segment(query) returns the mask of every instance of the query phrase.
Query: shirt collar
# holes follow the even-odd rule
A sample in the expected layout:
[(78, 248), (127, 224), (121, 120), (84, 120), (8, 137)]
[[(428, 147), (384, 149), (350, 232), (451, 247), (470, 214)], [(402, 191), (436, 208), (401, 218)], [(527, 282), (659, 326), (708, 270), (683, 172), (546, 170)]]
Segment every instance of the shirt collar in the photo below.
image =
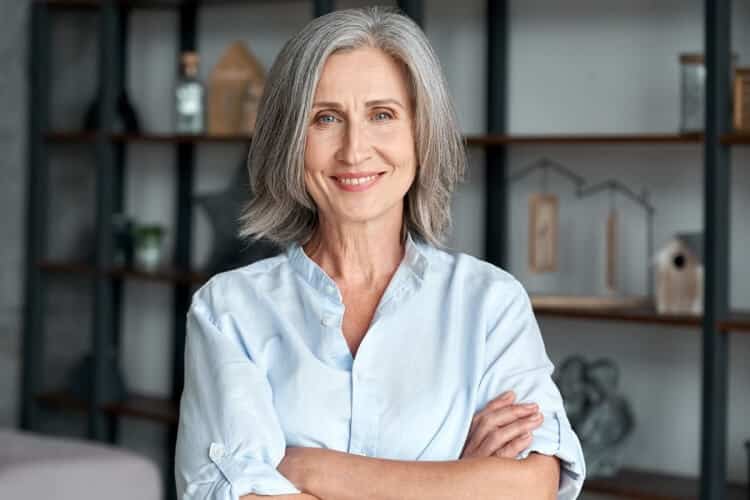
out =
[[(293, 269), (298, 273), (314, 288), (333, 299), (342, 303), (342, 298), (334, 280), (328, 276), (322, 268), (305, 253), (301, 245), (295, 242), (287, 248), (286, 253), (289, 262)], [(411, 232), (407, 231), (404, 256), (400, 265), (410, 270), (420, 283), (424, 280), (429, 264), (429, 245), (421, 240), (413, 238)]]

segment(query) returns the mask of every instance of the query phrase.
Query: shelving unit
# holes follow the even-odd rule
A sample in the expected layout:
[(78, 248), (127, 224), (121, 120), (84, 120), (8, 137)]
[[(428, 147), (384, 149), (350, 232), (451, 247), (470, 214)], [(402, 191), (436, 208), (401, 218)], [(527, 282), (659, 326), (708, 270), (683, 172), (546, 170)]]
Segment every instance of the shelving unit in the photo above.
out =
[[(176, 10), (179, 15), (179, 51), (196, 49), (196, 26), (200, 8), (223, 4), (248, 4), (248, 0), (190, 1), (166, 0), (38, 0), (32, 3), (29, 177), (24, 352), (21, 424), (24, 429), (35, 429), (39, 407), (63, 409), (87, 415), (90, 438), (116, 443), (119, 418), (128, 417), (163, 423), (170, 430), (166, 450), (174, 450), (179, 396), (182, 390), (185, 317), (192, 290), (211, 276), (190, 270), (191, 227), (195, 148), (198, 144), (248, 144), (249, 137), (164, 134), (119, 134), (111, 132), (114, 121), (114, 98), (124, 83), (125, 50), (119, 43), (122, 9)], [(683, 145), (702, 148), (705, 156), (706, 304), (704, 316), (663, 316), (650, 309), (585, 310), (571, 307), (535, 307), (538, 316), (688, 327), (703, 334), (703, 356), (701, 480), (626, 469), (614, 479), (586, 481), (586, 490), (639, 499), (746, 498), (744, 487), (726, 485), (726, 478), (727, 333), (750, 332), (750, 312), (729, 312), (727, 299), (728, 261), (729, 150), (734, 145), (750, 145), (750, 135), (730, 132), (728, 103), (730, 0), (705, 0), (706, 52), (708, 74), (707, 125), (705, 134), (563, 134), (516, 135), (506, 132), (507, 58), (509, 23), (507, 1), (487, 0), (488, 89), (488, 134), (465, 136), (468, 147), (483, 148), (486, 153), (485, 187), (486, 193), (485, 259), (501, 266), (507, 261), (507, 231), (506, 154), (510, 146), (532, 147), (536, 145), (629, 145), (638, 146)], [(171, 268), (152, 273), (112, 266), (111, 215), (121, 209), (126, 147), (142, 143), (176, 148), (174, 174), (178, 180), (175, 223), (176, 249)], [(107, 403), (99, 375), (105, 371), (103, 351), (118, 344), (123, 282), (131, 280), (160, 283), (173, 289), (174, 357), (172, 361), (173, 385), (169, 399), (133, 394), (124, 401)], [(99, 80), (103, 91), (98, 121), (104, 125), (97, 131), (51, 131), (48, 126), (49, 106), (48, 71), (50, 59), (49, 16), (54, 11), (74, 9), (98, 10), (100, 18)], [(68, 391), (43, 391), (40, 366), (44, 351), (45, 283), (54, 276), (85, 276), (95, 285), (92, 348), (95, 355), (93, 394), (88, 401), (77, 400)], [(48, 156), (57, 144), (76, 144), (94, 147), (97, 162), (96, 255), (94, 262), (64, 262), (45, 257)], [(423, 13), (422, 0), (402, 0), (398, 5), (421, 24)], [(312, 2), (311, 14), (319, 15), (333, 10), (333, 0), (317, 0)], [(170, 461), (165, 474), (168, 496), (172, 498), (173, 465)], [(272, 0), (255, 0), (251, 3), (268, 3)]]

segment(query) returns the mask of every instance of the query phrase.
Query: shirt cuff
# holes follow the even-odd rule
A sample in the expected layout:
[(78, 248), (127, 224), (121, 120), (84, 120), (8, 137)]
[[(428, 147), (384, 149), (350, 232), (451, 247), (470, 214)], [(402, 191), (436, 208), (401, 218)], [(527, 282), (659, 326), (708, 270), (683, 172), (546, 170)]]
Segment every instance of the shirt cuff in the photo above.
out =
[(293, 484), (273, 467), (262, 461), (245, 457), (238, 457), (225, 452), (223, 445), (219, 443), (212, 443), (209, 452), (209, 456), (213, 464), (207, 464), (196, 479), (188, 483), (180, 500), (185, 500), (197, 498), (215, 500), (238, 500), (240, 496), (249, 494), (270, 495), (286, 495), (302, 493)]
[(517, 458), (524, 459), (532, 452), (559, 457), (561, 466), (560, 479), (558, 491), (558, 500), (572, 500), (578, 497), (582, 489), (586, 471), (584, 455), (578, 438), (566, 418), (560, 418), (558, 411), (550, 414), (545, 413), (543, 425), (532, 432), (532, 442), (530, 446), (519, 454)]

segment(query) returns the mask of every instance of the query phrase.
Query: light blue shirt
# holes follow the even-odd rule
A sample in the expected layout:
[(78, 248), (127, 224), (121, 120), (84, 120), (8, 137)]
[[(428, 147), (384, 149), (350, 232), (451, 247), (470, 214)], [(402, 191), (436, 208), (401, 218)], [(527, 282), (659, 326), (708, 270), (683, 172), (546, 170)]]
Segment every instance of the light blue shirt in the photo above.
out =
[(513, 389), (519, 402), (537, 402), (545, 417), (542, 427), (533, 432), (532, 444), (517, 457), (524, 458), (532, 451), (561, 458), (560, 500), (577, 498), (586, 473), (582, 448), (566, 417), (560, 393), (551, 377), (553, 371), (526, 291), (512, 275), (470, 255), (443, 251), (408, 235), (403, 259), (380, 300), (370, 326), (353, 359), (341, 329), (345, 306), (336, 283), (295, 243), (280, 255), (216, 275), (195, 293), (187, 317), (184, 390), (181, 397), (175, 468), (178, 499), (236, 499), (243, 494), (276, 495), (301, 492), (276, 469), (288, 446), (326, 448), (365, 456), (412, 461), (459, 460), (474, 414), (502, 392)]

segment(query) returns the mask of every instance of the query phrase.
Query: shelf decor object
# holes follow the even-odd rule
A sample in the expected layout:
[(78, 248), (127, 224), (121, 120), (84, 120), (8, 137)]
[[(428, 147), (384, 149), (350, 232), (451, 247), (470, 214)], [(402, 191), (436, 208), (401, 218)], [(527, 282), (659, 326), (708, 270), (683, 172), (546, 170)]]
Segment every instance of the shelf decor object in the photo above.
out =
[(199, 55), (193, 51), (186, 51), (181, 54), (181, 68), (175, 88), (175, 129), (178, 134), (202, 134), (204, 130), (205, 88), (198, 78)]
[[(126, 133), (137, 134), (141, 132), (141, 125), (136, 111), (128, 95), (124, 81), (116, 88), (116, 93), (113, 122), (108, 131), (114, 133)], [(101, 81), (96, 95), (87, 108), (83, 120), (83, 130), (93, 131), (101, 128), (99, 108), (101, 104), (103, 91)], [(128, 9), (124, 9), (119, 18), (119, 36), (118, 47), (123, 53), (128, 45), (129, 25), (129, 14)], [(127, 68), (126, 57), (122, 54), (122, 74), (127, 74)]]
[(680, 54), (681, 94), (680, 92), (681, 99), (680, 130), (682, 133), (701, 132), (704, 128), (705, 88), (706, 72), (703, 54)]
[(733, 123), (735, 131), (739, 132), (750, 133), (750, 67), (736, 69), (734, 81), (733, 104)]
[(704, 241), (702, 233), (685, 233), (678, 234), (659, 251), (654, 258), (655, 267), (656, 309), (659, 314), (702, 314), (703, 308), (704, 275), (703, 256)]
[(606, 234), (606, 275), (605, 279), (607, 288), (611, 293), (615, 293), (617, 289), (617, 274), (618, 268), (617, 264), (618, 252), (618, 220), (616, 208), (612, 205), (607, 219)]
[(555, 272), (558, 268), (558, 237), (559, 205), (557, 196), (550, 194), (536, 193), (531, 195), (529, 202), (529, 241), (528, 245), (529, 251), (529, 269), (535, 273)]
[[(643, 208), (647, 216), (646, 256), (653, 255), (653, 221), (655, 210), (649, 200), (649, 195), (646, 189), (639, 196), (620, 181), (612, 179), (588, 186), (586, 180), (558, 162), (543, 157), (509, 175), (506, 181), (508, 185), (521, 179), (538, 170), (542, 172), (540, 191), (544, 193), (547, 191), (547, 183), (548, 171), (551, 170), (573, 182), (576, 188), (576, 198), (582, 199), (606, 190), (610, 192), (610, 209), (606, 224), (605, 234), (607, 251), (606, 266), (606, 284), (610, 293), (616, 296), (617, 252), (617, 214), (615, 204), (615, 194), (621, 193)], [(551, 267), (549, 255), (551, 251), (557, 254), (557, 199), (546, 199), (542, 195), (536, 194), (531, 197), (529, 204), (529, 268), (531, 272), (558, 271), (557, 266)], [(538, 248), (542, 248), (541, 256), (548, 259), (540, 266)], [(646, 267), (647, 283), (651, 286), (650, 268)], [(545, 205), (554, 205), (554, 209), (546, 207), (541, 216), (539, 206)], [(555, 235), (554, 247), (549, 243), (550, 237), (548, 232)], [(554, 220), (553, 231), (549, 230), (550, 220)], [(649, 296), (654, 294), (649, 290)]]
[(573, 181), (579, 189), (586, 181), (562, 165), (546, 158), (541, 158), (511, 174), (506, 180), (508, 185), (518, 181), (539, 170), (541, 174), (539, 192), (530, 196), (528, 206), (528, 264), (530, 272), (537, 273), (556, 272), (558, 267), (559, 230), (559, 205), (558, 196), (548, 193), (548, 172), (551, 170)]
[[(680, 95), (681, 103), (680, 108), (681, 112), (680, 131), (684, 134), (703, 132), (705, 124), (706, 94), (706, 68), (704, 55), (699, 53), (684, 53), (679, 55), (681, 80), (681, 88)], [(732, 67), (732, 74), (734, 74), (734, 65), (738, 58), (735, 53), (729, 62)]]
[(163, 243), (165, 231), (164, 227), (153, 224), (146, 225), (137, 225), (134, 229), (134, 254), (136, 267), (140, 270), (148, 272), (153, 272), (159, 269), (163, 255)]
[[(605, 281), (608, 291), (612, 294), (617, 294), (617, 255), (618, 251), (617, 228), (617, 214), (615, 202), (615, 194), (620, 193), (633, 201), (645, 211), (647, 217), (646, 256), (651, 255), (653, 251), (653, 218), (655, 210), (649, 200), (648, 190), (643, 190), (640, 196), (618, 180), (610, 179), (585, 188), (579, 188), (577, 195), (579, 199), (585, 198), (605, 190), (609, 192), (610, 207), (605, 229), (606, 255)], [(646, 281), (650, 287), (651, 279), (649, 274)], [(650, 270), (647, 266), (646, 270), (647, 274)]]
[[(265, 82), (265, 71), (260, 63), (242, 41), (235, 41), (227, 48), (214, 68), (209, 78), (208, 103), (208, 133), (215, 135), (225, 135), (250, 134), (254, 129), (254, 119)], [(249, 118), (253, 123), (248, 123)]]
[(253, 196), (248, 181), (247, 171), (244, 160), (238, 167), (228, 186), (223, 190), (218, 192), (198, 195), (194, 197), (196, 203), (204, 212), (208, 218), (213, 233), (210, 239), (212, 243), (211, 252), (203, 271), (212, 274), (242, 266), (263, 258), (270, 257), (279, 253), (279, 248), (267, 241), (262, 239), (251, 243), (244, 243), (238, 238), (239, 226), (239, 219), (243, 206)]
[(572, 356), (563, 361), (554, 377), (562, 395), (566, 412), (583, 448), (586, 459), (587, 478), (616, 476), (622, 463), (626, 443), (635, 428), (635, 419), (629, 404), (618, 392), (619, 372), (615, 363), (609, 359), (601, 359), (591, 362), (580, 356)]

